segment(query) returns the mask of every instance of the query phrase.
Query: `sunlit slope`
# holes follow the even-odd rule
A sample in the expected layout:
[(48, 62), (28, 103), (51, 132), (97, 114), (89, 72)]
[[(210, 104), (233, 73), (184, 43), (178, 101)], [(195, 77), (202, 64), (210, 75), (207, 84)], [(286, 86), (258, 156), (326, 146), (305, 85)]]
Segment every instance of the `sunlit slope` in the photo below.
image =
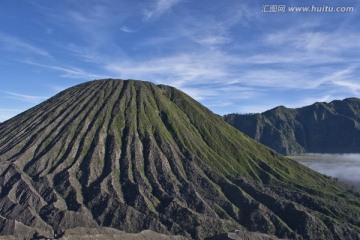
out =
[(0, 125), (0, 182), (1, 186), (0, 205), (0, 219), (5, 225), (14, 220), (48, 235), (60, 234), (67, 228), (107, 226), (130, 232), (138, 232), (144, 229), (170, 234), (178, 234), (197, 239), (236, 229), (258, 231), (283, 238), (302, 239), (360, 239), (360, 202), (358, 193), (349, 191), (334, 181), (276, 153), (272, 150), (247, 137), (226, 123), (222, 119), (182, 92), (174, 88), (140, 81), (100, 80), (81, 84), (64, 91), (43, 103), (5, 122)]

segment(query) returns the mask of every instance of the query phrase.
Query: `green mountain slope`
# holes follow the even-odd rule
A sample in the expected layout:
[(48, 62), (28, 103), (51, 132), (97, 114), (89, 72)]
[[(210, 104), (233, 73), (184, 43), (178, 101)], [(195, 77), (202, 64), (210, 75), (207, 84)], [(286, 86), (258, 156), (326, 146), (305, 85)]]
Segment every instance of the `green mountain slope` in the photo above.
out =
[(249, 136), (280, 153), (287, 155), (310, 152), (311, 153), (360, 153), (360, 99), (354, 98), (349, 98), (341, 101), (337, 100), (329, 103), (316, 103), (312, 105), (295, 109), (286, 108), (282, 106), (275, 108), (260, 114), (251, 114), (245, 115), (235, 114), (231, 114), (224, 116), (224, 120)]
[(129, 232), (138, 232), (147, 229), (162, 233), (183, 235), (188, 238), (201, 239), (237, 229), (264, 233), (282, 238), (299, 239), (360, 239), (360, 206), (359, 193), (348, 189), (334, 181), (278, 154), (241, 133), (187, 95), (175, 88), (138, 81), (100, 80), (78, 85), (62, 92), (41, 104), (5, 122), (0, 125), (0, 234), (11, 234), (19, 224), (28, 231), (45, 236), (61, 236), (65, 230), (77, 227), (110, 227)]

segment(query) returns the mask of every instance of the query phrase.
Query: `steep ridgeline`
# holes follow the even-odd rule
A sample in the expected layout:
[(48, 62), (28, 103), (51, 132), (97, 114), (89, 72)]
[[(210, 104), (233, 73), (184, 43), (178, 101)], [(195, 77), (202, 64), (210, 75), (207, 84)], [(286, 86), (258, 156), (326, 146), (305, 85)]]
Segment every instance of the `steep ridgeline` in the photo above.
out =
[(161, 233), (185, 236), (190, 239), (201, 239), (238, 229), (242, 232), (259, 232), (282, 238), (299, 239), (360, 239), (360, 193), (348, 189), (332, 180), (280, 155), (241, 133), (187, 95), (175, 88), (138, 81), (98, 80), (76, 86), (62, 92), (41, 104), (1, 124), (0, 133), (0, 234), (14, 234), (21, 231), (40, 236), (61, 236), (66, 230), (78, 227), (85, 228), (112, 227), (125, 232), (139, 232), (146, 229)]
[(285, 155), (299, 154), (308, 152), (313, 153), (360, 153), (360, 99), (354, 98), (349, 98), (341, 101), (337, 100), (327, 103), (323, 102), (300, 108), (292, 109), (281, 106), (267, 111), (260, 114), (249, 114), (245, 115), (235, 114), (231, 114), (224, 116), (224, 120), (247, 135), (257, 140), (267, 146)]

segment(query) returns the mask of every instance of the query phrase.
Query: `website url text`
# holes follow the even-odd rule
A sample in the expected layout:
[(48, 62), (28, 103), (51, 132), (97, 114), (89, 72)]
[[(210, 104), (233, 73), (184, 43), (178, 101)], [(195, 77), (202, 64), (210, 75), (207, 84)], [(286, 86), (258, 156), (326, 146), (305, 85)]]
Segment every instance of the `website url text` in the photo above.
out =
[(325, 5), (319, 6), (311, 5), (313, 6), (305, 6), (297, 7), (282, 5), (262, 5), (262, 7), (261, 11), (265, 13), (278, 13), (293, 12), (298, 13), (305, 12), (314, 13), (312, 12), (327, 13), (345, 13), (354, 12), (354, 7), (347, 6), (339, 7), (329, 6)]

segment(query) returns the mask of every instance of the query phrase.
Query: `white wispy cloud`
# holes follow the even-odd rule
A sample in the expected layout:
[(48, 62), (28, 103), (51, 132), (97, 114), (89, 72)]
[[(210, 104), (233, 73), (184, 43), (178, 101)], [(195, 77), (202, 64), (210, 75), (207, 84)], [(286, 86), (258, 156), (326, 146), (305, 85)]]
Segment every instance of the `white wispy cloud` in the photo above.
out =
[(120, 30), (127, 33), (133, 33), (137, 31), (133, 29), (132, 29), (129, 27), (125, 25), (121, 27), (120, 26)]
[(260, 59), (267, 59), (268, 62), (274, 61), (273, 62), (313, 64), (334, 63), (343, 63), (347, 60), (351, 65), (354, 61), (359, 63), (360, 59), (355, 53), (360, 53), (360, 36), (355, 32), (342, 29), (338, 31), (331, 32), (318, 30), (317, 28), (312, 28), (304, 29), (302, 25), (301, 27), (283, 31), (268, 34), (264, 36), (263, 45), (265, 47), (273, 50), (268, 54), (263, 54), (256, 57)]
[(239, 2), (239, 4), (232, 9), (236, 13), (232, 12), (231, 14), (233, 18), (232, 22), (233, 21), (235, 21), (237, 25), (238, 24), (248, 25), (249, 24), (252, 22), (257, 21), (261, 21), (261, 15), (262, 15), (261, 11), (257, 11), (251, 6), (248, 3), (244, 2)]
[(283, 46), (283, 47), (314, 52), (326, 51), (329, 53), (339, 52), (351, 49), (356, 50), (360, 45), (359, 41), (360, 37), (355, 33), (349, 32), (344, 36), (342, 31), (336, 32), (328, 32), (316, 30), (309, 29), (305, 31), (302, 29), (290, 29), (292, 30), (278, 32), (267, 35), (265, 39), (265, 42), (273, 46)]
[(121, 77), (129, 76), (135, 79), (145, 79), (156, 82), (167, 81), (178, 87), (184, 84), (189, 83), (203, 82), (206, 79), (220, 79), (226, 76), (226, 69), (223, 68), (220, 57), (213, 54), (211, 56), (207, 55), (199, 56), (201, 55), (181, 54), (180, 55), (158, 58), (140, 61), (138, 60), (127, 60), (116, 62), (110, 62), (106, 65), (106, 69), (116, 74)]
[(242, 82), (248, 85), (261, 87), (276, 88), (313, 88), (319, 85), (317, 83), (312, 81), (311, 85), (303, 84), (306, 79), (304, 74), (300, 72), (283, 69), (271, 69), (263, 68), (259, 69), (245, 70), (241, 75), (241, 82)]
[(106, 78), (110, 77), (108, 75), (104, 75), (92, 73), (79, 68), (73, 67), (55, 66), (57, 65), (43, 64), (39, 63), (30, 60), (24, 61), (22, 62), (24, 63), (35, 66), (48, 69), (57, 71), (62, 72), (61, 78), (62, 77), (71, 78), (88, 79), (86, 80), (93, 79)]
[[(341, 68), (338, 70), (329, 71), (329, 73), (325, 75), (322, 79), (331, 82), (336, 82), (344, 80), (348, 80), (354, 77), (355, 74), (358, 69), (358, 64), (354, 64), (352, 65), (344, 67), (346, 68)], [(356, 77), (357, 79), (357, 76)]]
[(360, 83), (356, 82), (352, 81), (354, 82), (348, 81), (335, 81), (337, 80), (333, 81), (334, 84), (340, 87), (343, 87), (347, 89), (351, 92), (356, 95), (359, 95), (360, 93)]
[(167, 11), (172, 10), (170, 9), (183, 0), (155, 0), (154, 5), (151, 9), (145, 10), (144, 11), (144, 20), (148, 20), (152, 18), (155, 18), (160, 16)]
[(217, 35), (211, 35), (209, 36), (204, 36), (203, 38), (199, 39), (198, 40), (199, 43), (206, 45), (214, 45), (223, 44), (231, 42), (231, 39), (228, 37)]
[(0, 49), (5, 49), (3, 50), (24, 54), (31, 54), (38, 55), (46, 57), (50, 57), (50, 55), (47, 51), (43, 49), (33, 45), (17, 37), (2, 33), (0, 33), (0, 41), (1, 45)]
[(334, 85), (337, 90), (345, 89), (346, 91), (356, 95), (360, 94), (360, 85), (358, 82), (359, 68), (359, 64), (353, 64), (346, 67), (329, 71), (329, 73), (325, 75), (321, 78), (321, 81), (325, 82), (325, 83)]
[(212, 48), (217, 45), (220, 45), (230, 43), (232, 40), (228, 33), (226, 28), (221, 26), (211, 28), (199, 26), (199, 28), (197, 29), (189, 29), (185, 35), (186, 36), (190, 38), (191, 40), (204, 46), (208, 46)]
[(30, 103), (40, 103), (40, 102), (45, 100), (49, 98), (50, 97), (44, 96), (40, 96), (28, 95), (19, 93), (11, 92), (5, 92), (8, 96), (8, 97), (13, 99)]

